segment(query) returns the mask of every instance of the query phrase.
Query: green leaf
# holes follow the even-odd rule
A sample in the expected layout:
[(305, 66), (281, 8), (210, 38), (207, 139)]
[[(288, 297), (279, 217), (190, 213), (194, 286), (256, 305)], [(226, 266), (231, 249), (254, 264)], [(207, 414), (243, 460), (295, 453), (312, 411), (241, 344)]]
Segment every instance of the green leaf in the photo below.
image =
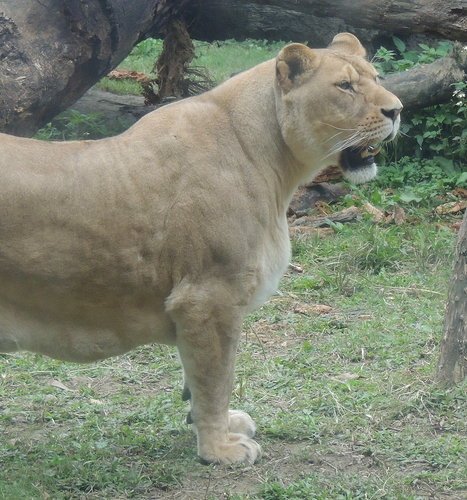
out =
[(330, 228), (331, 228), (337, 233), (341, 232), (343, 230), (344, 226), (342, 223), (335, 221), (328, 220), (327, 222), (329, 223)]
[(401, 194), (399, 198), (402, 201), (408, 203), (415, 202), (413, 201), (417, 202), (417, 203), (422, 201), (422, 198), (411, 191), (407, 191), (407, 192)]
[(456, 182), (456, 185), (459, 186), (464, 184), (467, 183), (467, 172), (463, 172), (458, 178)]
[(443, 169), (446, 173), (453, 174), (455, 171), (454, 166), (454, 162), (451, 160), (444, 157), (438, 156), (434, 156), (433, 158)]
[(395, 36), (392, 37), (394, 44), (401, 54), (406, 51), (406, 46), (404, 42), (399, 38)]
[(377, 191), (376, 191), (372, 193), (370, 199), (373, 205), (381, 205), (383, 201), (383, 197), (381, 192)]

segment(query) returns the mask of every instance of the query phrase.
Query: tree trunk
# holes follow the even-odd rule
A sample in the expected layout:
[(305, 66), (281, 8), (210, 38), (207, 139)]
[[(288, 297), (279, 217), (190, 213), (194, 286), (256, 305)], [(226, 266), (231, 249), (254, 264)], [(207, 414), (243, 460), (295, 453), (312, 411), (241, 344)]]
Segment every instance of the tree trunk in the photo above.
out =
[(186, 0), (77, 0), (0, 0), (0, 129), (14, 134), (29, 135), (59, 112), (69, 106), (128, 54), (132, 47), (152, 29), (162, 33), (165, 23), (190, 0)]
[(404, 38), (414, 34), (427, 34), (431, 36), (452, 40), (467, 41), (467, 6), (465, 0), (393, 0), (381, 2), (370, 0), (342, 0), (338, 2), (327, 0), (238, 0), (194, 0), (195, 10), (194, 22), (191, 27), (192, 37), (208, 41), (232, 38), (242, 39), (249, 38), (276, 40), (308, 41), (310, 45), (320, 47), (328, 44), (336, 33), (342, 31), (353, 31), (365, 45), (378, 48), (382, 40), (396, 33)]
[(189, 66), (195, 55), (195, 48), (189, 34), (185, 23), (181, 20), (176, 20), (167, 26), (167, 31), (164, 39), (162, 51), (154, 66), (154, 73), (157, 75), (155, 79), (143, 84), (143, 92), (146, 104), (153, 104), (160, 103), (164, 98), (171, 97), (180, 98), (189, 96), (186, 81), (186, 77)]
[(453, 276), (450, 285), (444, 328), (444, 335), (441, 345), (441, 350), (438, 368), (438, 380), (445, 385), (450, 385), (460, 382), (466, 377), (467, 371), (467, 212), (466, 210), (459, 233), (457, 243)]

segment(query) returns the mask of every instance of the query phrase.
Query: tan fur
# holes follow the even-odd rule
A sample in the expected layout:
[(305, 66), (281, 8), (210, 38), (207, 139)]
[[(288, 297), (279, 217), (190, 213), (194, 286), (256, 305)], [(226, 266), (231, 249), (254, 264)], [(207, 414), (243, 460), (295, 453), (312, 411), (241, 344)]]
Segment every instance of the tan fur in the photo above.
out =
[[(398, 128), (380, 110), (401, 108), (399, 100), (375, 82), (375, 69), (361, 57), (360, 43), (351, 35), (341, 35), (334, 46), (316, 51), (297, 44), (285, 48), (276, 59), (256, 66), (203, 95), (167, 106), (150, 114), (120, 136), (98, 141), (48, 143), (0, 134), (0, 351), (28, 350), (60, 359), (87, 362), (123, 353), (139, 345), (158, 342), (177, 345), (184, 368), (186, 393), (191, 395), (191, 416), (197, 433), (199, 455), (208, 462), (253, 462), (259, 456), (260, 448), (252, 438), (255, 426), (249, 416), (241, 412), (228, 412), (236, 347), (244, 316), (274, 293), (290, 257), (285, 211), (297, 185), (318, 173), (324, 167), (338, 160), (339, 152), (329, 153), (356, 128), (364, 130), (369, 144), (394, 135)], [(336, 86), (343, 79), (352, 79), (356, 92), (352, 95)]]

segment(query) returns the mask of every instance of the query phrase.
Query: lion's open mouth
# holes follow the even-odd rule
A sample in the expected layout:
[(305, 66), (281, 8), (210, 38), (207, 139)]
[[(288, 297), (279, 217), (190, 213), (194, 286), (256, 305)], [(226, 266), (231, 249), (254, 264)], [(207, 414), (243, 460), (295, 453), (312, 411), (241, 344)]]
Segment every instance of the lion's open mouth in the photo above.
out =
[(373, 145), (371, 146), (359, 146), (347, 148), (342, 151), (340, 159), (340, 166), (346, 178), (351, 182), (358, 184), (371, 180), (376, 176), (377, 170), (375, 162), (375, 157), (379, 152), (382, 146), (378, 145)]
[(359, 147), (353, 147), (347, 148), (342, 151), (341, 160), (341, 167), (345, 170), (353, 170), (364, 169), (369, 167), (376, 162), (374, 157), (380, 152), (382, 146), (376, 145), (375, 146)]

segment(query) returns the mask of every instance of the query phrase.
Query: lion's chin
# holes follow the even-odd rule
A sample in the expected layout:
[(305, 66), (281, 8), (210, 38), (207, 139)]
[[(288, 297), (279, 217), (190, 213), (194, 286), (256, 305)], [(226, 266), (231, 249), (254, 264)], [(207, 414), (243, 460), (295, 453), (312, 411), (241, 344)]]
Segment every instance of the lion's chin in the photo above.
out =
[(370, 165), (357, 170), (344, 171), (344, 178), (353, 184), (360, 184), (368, 182), (374, 179), (377, 175), (377, 170), (378, 172), (377, 166), (374, 162)]
[(348, 148), (342, 151), (339, 162), (345, 178), (350, 182), (356, 184), (361, 184), (370, 181), (376, 177), (377, 173), (377, 168), (374, 157), (379, 151), (379, 149), (369, 147), (371, 148)]

